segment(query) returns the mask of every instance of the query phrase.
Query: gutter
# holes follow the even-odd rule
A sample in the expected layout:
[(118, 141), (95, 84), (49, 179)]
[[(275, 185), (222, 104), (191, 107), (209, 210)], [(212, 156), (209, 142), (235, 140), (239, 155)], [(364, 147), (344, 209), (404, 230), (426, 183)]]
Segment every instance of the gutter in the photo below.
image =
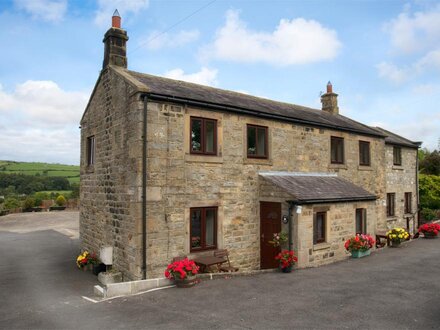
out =
[(293, 222), (292, 215), (293, 215), (292, 211), (295, 206), (294, 202), (288, 201), (289, 205), (288, 212), (288, 220), (289, 218), (288, 227), (288, 245), (289, 251), (292, 251), (293, 249)]
[(324, 128), (335, 130), (344, 131), (357, 134), (379, 138), (385, 138), (385, 135), (381, 134), (376, 134), (358, 131), (358, 130), (320, 123), (294, 118), (287, 117), (280, 115), (261, 112), (253, 111), (242, 108), (223, 105), (201, 101), (170, 96), (159, 94), (150, 93), (142, 95), (148, 95), (149, 98), (153, 100), (164, 101), (174, 103), (179, 103), (199, 107), (209, 108), (210, 109), (223, 111), (236, 113), (245, 115), (261, 117), (262, 118), (279, 120), (284, 122), (288, 122)]
[(330, 203), (349, 202), (362, 201), (373, 201), (377, 199), (377, 197), (375, 196), (367, 196), (365, 197), (349, 197), (341, 198), (323, 199), (319, 199), (299, 200), (290, 200), (286, 202), (294, 204), (299, 205), (315, 204)]
[(146, 212), (147, 202), (146, 204), (147, 196), (147, 192), (146, 188), (147, 184), (147, 137), (147, 114), (148, 96), (142, 93), (141, 97), (144, 105), (143, 110), (143, 123), (142, 146), (142, 269), (142, 279), (146, 280), (147, 266), (146, 242), (147, 240), (146, 223), (147, 219)]

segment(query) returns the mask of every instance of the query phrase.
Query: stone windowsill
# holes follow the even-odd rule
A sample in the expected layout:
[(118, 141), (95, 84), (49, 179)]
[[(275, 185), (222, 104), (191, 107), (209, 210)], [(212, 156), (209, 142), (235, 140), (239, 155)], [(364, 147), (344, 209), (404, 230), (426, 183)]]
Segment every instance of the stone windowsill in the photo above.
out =
[(359, 165), (358, 168), (359, 171), (373, 171), (372, 167), (370, 166), (363, 165)]
[(328, 169), (342, 169), (347, 170), (348, 168), (346, 164), (329, 164), (328, 167)]
[(270, 159), (252, 158), (247, 158), (247, 157), (243, 159), (243, 164), (246, 165), (267, 165), (272, 166), (273, 164), (272, 160)]
[(325, 242), (323, 243), (319, 243), (314, 245), (313, 247), (313, 251), (317, 251), (321, 250), (328, 249), (330, 248), (331, 244)]
[(392, 168), (392, 170), (396, 170), (403, 171), (404, 169), (404, 167), (403, 166), (393, 165)]
[(221, 156), (199, 155), (189, 154), (185, 154), (185, 161), (187, 162), (206, 163), (215, 163), (222, 164), (223, 162), (223, 157)]
[(397, 219), (397, 216), (390, 216), (392, 217), (387, 217), (387, 221), (389, 222), (393, 221), (397, 221), (398, 217)]

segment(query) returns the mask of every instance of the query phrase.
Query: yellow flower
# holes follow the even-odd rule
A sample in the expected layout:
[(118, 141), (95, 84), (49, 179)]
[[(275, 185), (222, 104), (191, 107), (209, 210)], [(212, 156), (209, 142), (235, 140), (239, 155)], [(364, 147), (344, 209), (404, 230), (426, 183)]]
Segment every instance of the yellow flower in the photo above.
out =
[(399, 233), (398, 238), (402, 239), (400, 238), (403, 238), (401, 234), (400, 235)]

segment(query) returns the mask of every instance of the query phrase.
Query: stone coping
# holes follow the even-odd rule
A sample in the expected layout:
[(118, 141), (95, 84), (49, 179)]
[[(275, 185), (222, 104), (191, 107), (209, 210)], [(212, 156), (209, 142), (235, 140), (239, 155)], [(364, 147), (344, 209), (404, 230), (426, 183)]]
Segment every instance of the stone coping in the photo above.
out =
[[(139, 293), (161, 288), (173, 287), (175, 286), (174, 281), (166, 278), (156, 278), (150, 279), (115, 283), (111, 283), (104, 286), (96, 285), (94, 288), (94, 294), (104, 299), (108, 298), (112, 298), (120, 296), (133, 295)], [(231, 273), (221, 272), (223, 273), (204, 273), (196, 275), (198, 279), (207, 280), (211, 280), (219, 278), (225, 278), (235, 276), (247, 276), (278, 271), (278, 269), (270, 269), (266, 270), (255, 270)]]

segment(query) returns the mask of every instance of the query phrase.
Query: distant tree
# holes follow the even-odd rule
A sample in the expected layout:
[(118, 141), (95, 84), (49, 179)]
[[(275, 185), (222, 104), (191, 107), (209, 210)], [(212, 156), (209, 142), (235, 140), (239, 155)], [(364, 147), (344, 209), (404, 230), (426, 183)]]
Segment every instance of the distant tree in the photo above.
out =
[(440, 176), (428, 175), (421, 174), (419, 178), (419, 184), (420, 202), (422, 209), (431, 209), (436, 210), (440, 209)]
[(430, 154), (430, 152), (427, 148), (423, 148), (418, 150), (418, 156), (419, 162), (423, 161), (426, 156), (426, 155)]
[(25, 209), (29, 209), (35, 206), (35, 199), (31, 197), (27, 197), (23, 202), (23, 208)]
[(436, 150), (432, 151), (434, 152), (429, 153), (424, 156), (423, 160), (420, 161), (420, 169), (421, 173), (425, 174), (434, 175), (440, 175), (440, 153)]
[(78, 199), (79, 197), (80, 190), (79, 189), (79, 184), (77, 183), (72, 183), (71, 186), (71, 191), (72, 191), (70, 195), (70, 198), (73, 199)]
[(18, 199), (11, 197), (7, 198), (6, 198), (3, 204), (4, 208), (5, 209), (10, 210), (8, 209), (12, 209), (19, 208), (20, 207), (20, 203)]

